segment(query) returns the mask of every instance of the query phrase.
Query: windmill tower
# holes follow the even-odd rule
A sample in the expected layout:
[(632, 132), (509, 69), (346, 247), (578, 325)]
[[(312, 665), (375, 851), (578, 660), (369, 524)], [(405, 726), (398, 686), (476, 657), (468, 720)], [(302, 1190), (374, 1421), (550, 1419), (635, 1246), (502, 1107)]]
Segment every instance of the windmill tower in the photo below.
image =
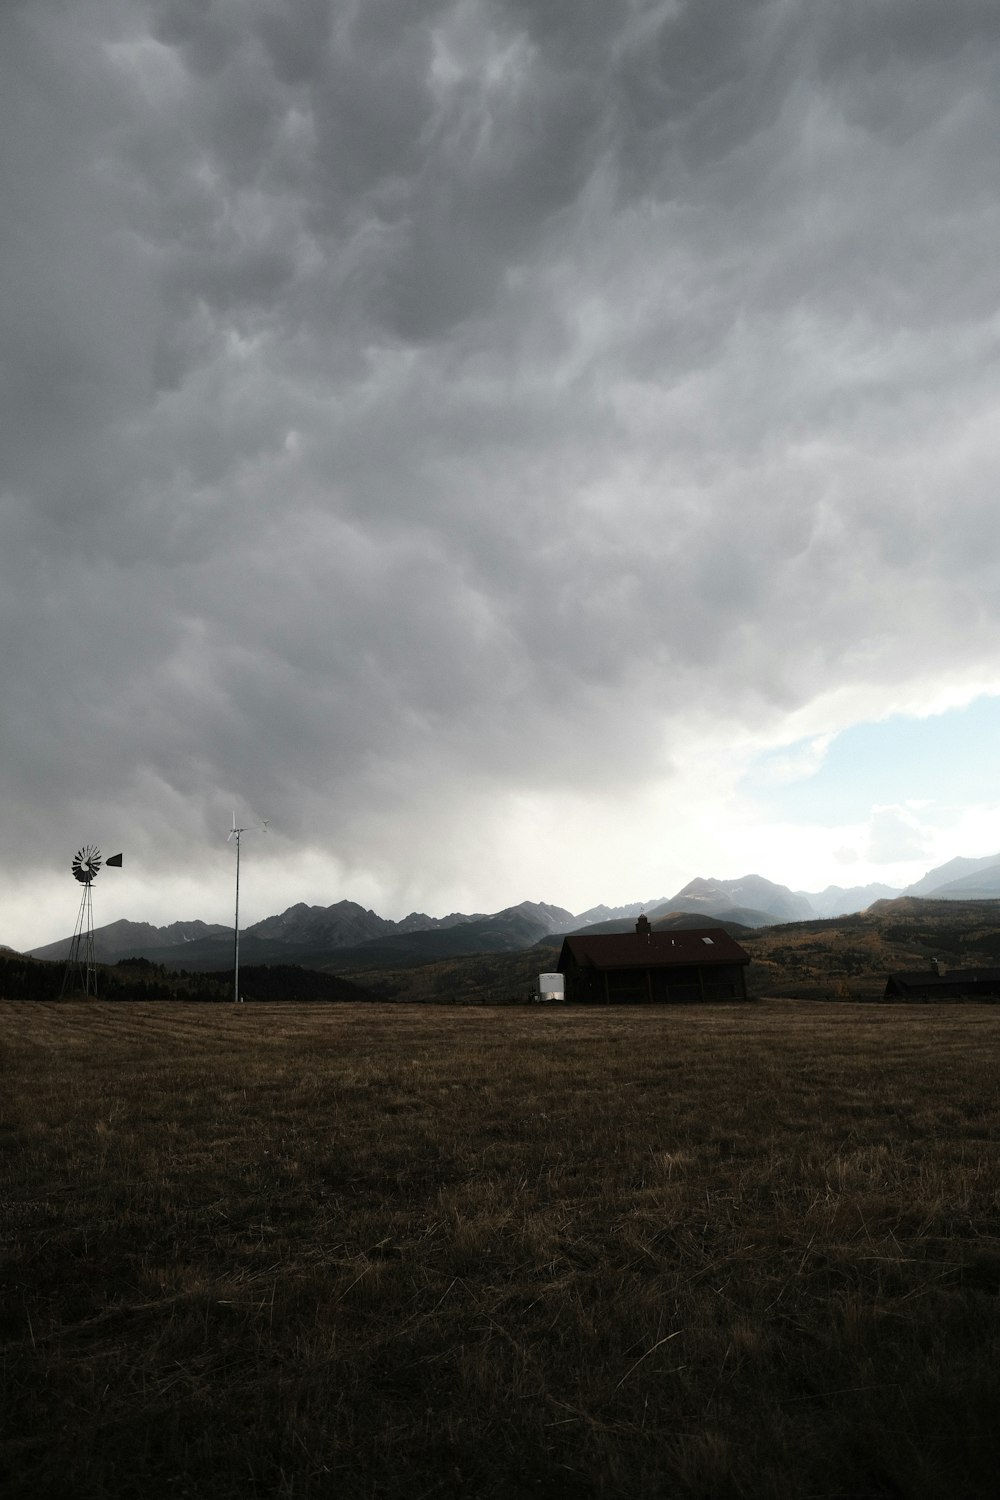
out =
[[(74, 974), (84, 995), (97, 997), (97, 982), (92, 903), (92, 885), (102, 865), (100, 850), (96, 846), (86, 845), (79, 849), (72, 862), (71, 868), (75, 879), (84, 886), (78, 916), (66, 966), (60, 998), (66, 993)], [(108, 858), (107, 865), (121, 867), (124, 858), (120, 853)]]

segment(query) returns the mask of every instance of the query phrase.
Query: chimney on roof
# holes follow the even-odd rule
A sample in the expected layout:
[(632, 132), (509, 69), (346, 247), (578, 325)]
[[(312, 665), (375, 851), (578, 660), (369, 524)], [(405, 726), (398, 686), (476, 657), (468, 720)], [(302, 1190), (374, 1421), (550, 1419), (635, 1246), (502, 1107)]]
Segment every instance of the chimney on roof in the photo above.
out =
[(932, 961), (933, 968), (935, 972), (939, 977), (943, 977), (945, 973), (945, 966), (943, 961), (939, 958), (934, 958)]
[(645, 937), (647, 941), (651, 938), (651, 924), (644, 913), (637, 918), (635, 931), (639, 938)]

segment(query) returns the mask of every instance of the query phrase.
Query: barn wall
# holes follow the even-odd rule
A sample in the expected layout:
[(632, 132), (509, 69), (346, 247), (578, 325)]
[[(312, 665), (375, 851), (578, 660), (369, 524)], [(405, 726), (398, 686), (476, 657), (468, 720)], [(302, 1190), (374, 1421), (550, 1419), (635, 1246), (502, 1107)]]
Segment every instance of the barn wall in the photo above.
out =
[(570, 968), (565, 975), (565, 997), (568, 1002), (598, 1004), (643, 1004), (650, 1003), (681, 1004), (746, 999), (745, 973), (742, 965), (675, 966), (648, 969), (630, 968), (602, 971), (592, 968)]

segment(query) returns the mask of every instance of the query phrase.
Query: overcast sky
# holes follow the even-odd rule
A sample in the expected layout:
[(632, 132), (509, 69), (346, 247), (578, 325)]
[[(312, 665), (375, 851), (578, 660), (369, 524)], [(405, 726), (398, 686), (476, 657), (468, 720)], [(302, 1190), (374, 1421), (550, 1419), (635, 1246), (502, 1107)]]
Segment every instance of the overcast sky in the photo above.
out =
[(0, 8), (0, 690), (3, 848), (0, 941), (24, 949), (71, 932), (80, 895), (69, 862), (82, 842), (126, 856), (94, 886), (95, 920), (232, 919), (231, 817), (272, 823), (244, 846), (242, 913), (248, 923), (298, 902), (360, 901), (386, 915), (494, 910), (527, 899), (583, 908), (671, 894), (693, 876), (759, 874), (799, 889), (912, 880), (943, 859), (1000, 850), (1000, 422), (1000, 5), (986, 0), (285, 0), (10, 0)]

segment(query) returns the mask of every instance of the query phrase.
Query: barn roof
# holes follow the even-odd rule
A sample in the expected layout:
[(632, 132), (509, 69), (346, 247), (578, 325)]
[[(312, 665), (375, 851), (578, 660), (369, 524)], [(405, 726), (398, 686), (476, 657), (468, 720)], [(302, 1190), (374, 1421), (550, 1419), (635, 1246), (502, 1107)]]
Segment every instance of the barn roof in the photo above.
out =
[(958, 994), (979, 987), (1000, 993), (1000, 968), (985, 968), (973, 970), (951, 970), (944, 974), (936, 970), (892, 972), (887, 976), (886, 993), (939, 994)]
[(564, 940), (557, 968), (562, 973), (571, 965), (602, 970), (633, 968), (645, 970), (680, 965), (750, 964), (750, 956), (723, 928), (689, 929), (593, 935), (568, 936)]

